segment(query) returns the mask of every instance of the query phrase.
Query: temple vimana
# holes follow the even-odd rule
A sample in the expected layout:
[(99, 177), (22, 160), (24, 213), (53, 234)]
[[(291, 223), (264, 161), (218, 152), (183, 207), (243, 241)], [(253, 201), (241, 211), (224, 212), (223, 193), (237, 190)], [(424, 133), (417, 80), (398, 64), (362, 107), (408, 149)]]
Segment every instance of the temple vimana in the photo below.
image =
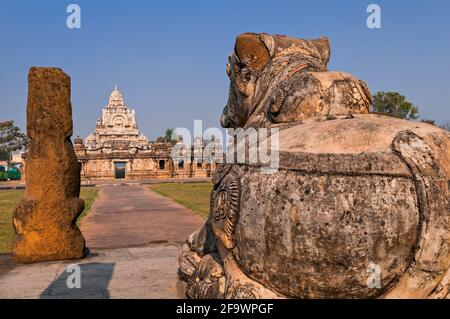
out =
[[(141, 133), (137, 125), (134, 110), (126, 106), (123, 95), (116, 85), (109, 98), (108, 103), (102, 110), (101, 116), (97, 121), (94, 131), (84, 140), (78, 136), (74, 141), (74, 149), (78, 160), (81, 164), (81, 179), (86, 180), (125, 179), (178, 178), (201, 177), (210, 177), (215, 169), (217, 163), (213, 160), (205, 159), (202, 154), (206, 143), (199, 137), (195, 138), (194, 143), (189, 147), (184, 146), (183, 141), (179, 139), (174, 146), (162, 137), (158, 137), (155, 141), (151, 141)], [(219, 141), (212, 137), (210, 143), (216, 144), (219, 149)], [(175, 146), (178, 154), (171, 155)]]

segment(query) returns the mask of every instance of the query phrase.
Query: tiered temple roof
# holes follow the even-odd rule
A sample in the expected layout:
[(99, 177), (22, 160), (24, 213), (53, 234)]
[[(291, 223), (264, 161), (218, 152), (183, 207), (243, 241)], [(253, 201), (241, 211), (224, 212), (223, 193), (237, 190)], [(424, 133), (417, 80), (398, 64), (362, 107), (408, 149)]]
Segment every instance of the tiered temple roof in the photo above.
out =
[(88, 151), (99, 151), (103, 153), (109, 153), (113, 151), (128, 151), (131, 153), (150, 151), (150, 145), (148, 139), (142, 134), (140, 134), (135, 117), (135, 111), (127, 107), (122, 94), (116, 85), (109, 98), (107, 105), (103, 108), (100, 119), (97, 120), (94, 132), (87, 137), (85, 141), (85, 146)]

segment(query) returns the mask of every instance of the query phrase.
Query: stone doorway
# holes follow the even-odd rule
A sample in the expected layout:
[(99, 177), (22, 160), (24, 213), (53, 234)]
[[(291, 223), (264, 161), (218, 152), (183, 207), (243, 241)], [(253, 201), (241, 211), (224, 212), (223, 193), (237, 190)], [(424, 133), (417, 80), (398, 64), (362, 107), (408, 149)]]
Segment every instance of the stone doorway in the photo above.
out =
[(114, 162), (115, 174), (115, 178), (118, 179), (123, 179), (125, 178), (126, 166), (126, 162)]

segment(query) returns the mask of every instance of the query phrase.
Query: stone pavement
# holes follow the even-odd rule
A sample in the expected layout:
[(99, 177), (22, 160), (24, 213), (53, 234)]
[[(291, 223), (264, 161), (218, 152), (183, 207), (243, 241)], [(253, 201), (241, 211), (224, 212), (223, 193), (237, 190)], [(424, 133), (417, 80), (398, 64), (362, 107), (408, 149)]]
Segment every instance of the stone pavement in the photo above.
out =
[[(179, 245), (159, 244), (139, 247), (99, 250), (93, 250), (86, 258), (79, 260), (56, 262), (47, 262), (23, 265), (11, 265), (4, 254), (0, 259), (3, 259), (3, 267), (0, 267), (0, 298), (75, 298), (79, 299), (90, 298), (100, 299), (109, 298), (183, 298), (183, 284), (178, 281), (177, 274)], [(76, 264), (80, 266), (80, 277), (81, 289), (75, 288), (69, 289), (66, 283), (73, 271), (67, 272), (67, 265)], [(5, 267), (8, 262), (10, 267)]]
[[(177, 278), (178, 256), (181, 246), (189, 234), (201, 227), (204, 222), (202, 218), (180, 205), (139, 185), (133, 186), (102, 186), (93, 206), (91, 213), (83, 219), (81, 228), (91, 253), (83, 260), (36, 263), (25, 265), (13, 265), (8, 255), (0, 255), (0, 298), (184, 298), (184, 284)], [(71, 273), (67, 272), (67, 266), (74, 263), (79, 264), (81, 272), (81, 289), (67, 287), (66, 282)]]

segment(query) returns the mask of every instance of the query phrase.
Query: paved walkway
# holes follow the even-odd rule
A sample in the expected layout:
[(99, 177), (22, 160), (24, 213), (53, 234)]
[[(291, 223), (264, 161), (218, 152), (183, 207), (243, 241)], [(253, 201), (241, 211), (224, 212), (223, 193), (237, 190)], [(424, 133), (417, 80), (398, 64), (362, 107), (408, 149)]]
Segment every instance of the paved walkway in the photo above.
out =
[(189, 210), (167, 198), (155, 193), (144, 186), (135, 185), (135, 186), (102, 186), (98, 195), (93, 205), (91, 213), (82, 220), (81, 229), (89, 248), (109, 248), (126, 247), (149, 244), (162, 243), (183, 243), (190, 234), (201, 227), (204, 221), (200, 216), (194, 214)]
[[(141, 186), (106, 186), (102, 187), (89, 215), (83, 219), (81, 227), (91, 253), (83, 260), (72, 261), (48, 262), (24, 265), (13, 265), (8, 255), (0, 255), (0, 298), (184, 298), (184, 284), (177, 279), (178, 258), (181, 243), (185, 241), (188, 235), (199, 228), (204, 223), (203, 219), (182, 206)], [(81, 289), (69, 289), (66, 284), (68, 277), (67, 266), (74, 263), (79, 264), (81, 272)]]

